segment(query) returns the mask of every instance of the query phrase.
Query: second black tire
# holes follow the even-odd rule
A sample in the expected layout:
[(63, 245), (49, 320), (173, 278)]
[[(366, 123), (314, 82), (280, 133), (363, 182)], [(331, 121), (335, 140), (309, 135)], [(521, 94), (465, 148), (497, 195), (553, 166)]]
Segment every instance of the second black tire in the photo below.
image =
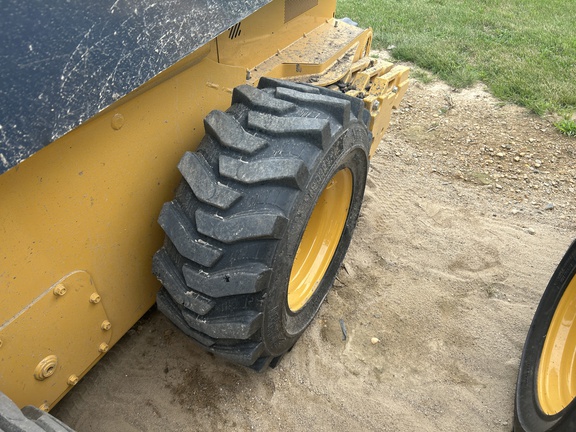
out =
[(576, 241), (574, 241), (557, 267), (543, 295), (535, 314), (527, 336), (520, 364), (516, 391), (514, 432), (576, 432)]
[(225, 112), (212, 111), (205, 120), (206, 134), (196, 152), (186, 152), (179, 165), (183, 178), (174, 200), (164, 205), (158, 221), (166, 233), (165, 244), (154, 257), (153, 270), (164, 286), (157, 296), (157, 305), (178, 327), (208, 350), (230, 361), (261, 370), (277, 360), (290, 349), (312, 320), (328, 292), (347, 251), (361, 208), (369, 162), (371, 135), (366, 126), (369, 115), (360, 100), (322, 88), (263, 78), (256, 89), (246, 84), (234, 89), (231, 108)]

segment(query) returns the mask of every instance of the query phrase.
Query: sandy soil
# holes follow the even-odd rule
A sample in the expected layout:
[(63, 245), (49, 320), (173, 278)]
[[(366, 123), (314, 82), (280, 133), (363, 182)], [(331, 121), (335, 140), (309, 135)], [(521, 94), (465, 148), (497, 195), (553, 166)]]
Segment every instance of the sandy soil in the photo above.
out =
[[(199, 350), (158, 312), (150, 311), (52, 412), (79, 431), (277, 430), (282, 431), (511, 431), (514, 389), (522, 345), (537, 303), (557, 263), (576, 234), (576, 141), (560, 136), (546, 120), (528, 114), (524, 109), (499, 103), (480, 87), (456, 92), (438, 82), (426, 85), (414, 81), (372, 163), (363, 211), (350, 250), (333, 289), (314, 323), (276, 369), (260, 374), (223, 362)], [(344, 323), (348, 336), (344, 341), (340, 319)]]

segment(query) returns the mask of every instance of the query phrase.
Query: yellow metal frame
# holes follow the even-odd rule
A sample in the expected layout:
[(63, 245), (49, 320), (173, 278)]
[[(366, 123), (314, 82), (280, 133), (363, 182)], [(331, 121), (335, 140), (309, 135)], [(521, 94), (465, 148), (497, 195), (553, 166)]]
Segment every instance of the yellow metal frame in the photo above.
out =
[(249, 70), (250, 82), (255, 83), (262, 76), (290, 79), (322, 86), (329, 86), (346, 77), (357, 62), (369, 53), (372, 36), (372, 31), (369, 29), (365, 30), (334, 19), (330, 19), (319, 25), (311, 31), (304, 34), (291, 44)]
[[(31, 403), (48, 411), (154, 303), (159, 284), (151, 272), (152, 255), (160, 246), (164, 236), (156, 221), (162, 204), (171, 199), (180, 178), (176, 166), (183, 153), (195, 150), (204, 134), (203, 119), (213, 109), (225, 110), (230, 106), (232, 88), (247, 82), (254, 84), (263, 75), (327, 84), (345, 78), (351, 80), (373, 64), (367, 60), (372, 33), (334, 21), (335, 0), (320, 0), (317, 6), (285, 23), (284, 0), (276, 0), (240, 23), (242, 37), (230, 39), (227, 32), (182, 60), (83, 124), (0, 176), (0, 263), (0, 358), (4, 364), (0, 371), (0, 388), (21, 406)], [(99, 313), (86, 321), (78, 312), (84, 308)], [(388, 114), (372, 104), (373, 125), (378, 125), (378, 113)], [(330, 48), (321, 44), (327, 37), (340, 41)], [(403, 90), (403, 83), (396, 80), (391, 88)], [(93, 290), (86, 304), (87, 285)], [(94, 304), (92, 293), (100, 300)], [(324, 54), (315, 58), (313, 52)]]
[(305, 306), (318, 287), (333, 257), (344, 229), (352, 197), (353, 185), (353, 178), (350, 169), (342, 169), (335, 174), (321, 194), (310, 217), (296, 254), (291, 272), (287, 296), (288, 305), (291, 311), (296, 312)]
[(576, 276), (574, 276), (565, 291), (554, 313), (544, 344), (538, 369), (537, 380), (538, 399), (543, 412), (549, 415), (557, 414), (572, 402), (576, 396)]
[[(363, 98), (366, 109), (370, 112), (371, 118), (369, 126), (374, 138), (370, 151), (370, 156), (373, 156), (389, 125), (393, 107), (397, 109), (408, 87), (409, 68), (405, 66), (395, 66), (391, 63), (379, 60), (372, 61), (369, 68), (350, 74), (343, 82), (348, 82), (353, 89), (346, 93), (351, 96)], [(358, 62), (362, 65), (362, 61)]]

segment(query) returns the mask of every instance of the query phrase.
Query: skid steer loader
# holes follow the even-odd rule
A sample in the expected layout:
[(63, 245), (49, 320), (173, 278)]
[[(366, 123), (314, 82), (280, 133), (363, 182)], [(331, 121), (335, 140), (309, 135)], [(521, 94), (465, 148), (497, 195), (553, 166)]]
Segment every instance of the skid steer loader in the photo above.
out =
[(52, 2), (6, 0), (0, 19), (0, 72), (0, 232), (0, 430), (68, 430), (46, 413), (82, 378), (154, 303), (181, 329), (205, 349), (228, 360), (259, 370), (275, 364), (293, 345), (319, 309), (343, 259), (360, 210), (369, 162), (389, 123), (392, 108), (398, 106), (408, 86), (408, 68), (370, 58), (372, 32), (335, 18), (335, 0), (231, 0), (146, 2), (124, 0)]

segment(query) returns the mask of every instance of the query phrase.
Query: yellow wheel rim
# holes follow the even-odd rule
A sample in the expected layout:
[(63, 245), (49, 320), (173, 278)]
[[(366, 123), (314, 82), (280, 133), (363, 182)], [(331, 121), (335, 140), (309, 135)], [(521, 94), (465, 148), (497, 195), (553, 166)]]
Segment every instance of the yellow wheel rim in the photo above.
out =
[(539, 401), (543, 412), (549, 415), (556, 414), (566, 407), (576, 396), (576, 277), (573, 277), (562, 297), (552, 319), (544, 344), (539, 366), (537, 380)]
[(287, 299), (290, 310), (296, 312), (302, 308), (317, 289), (335, 253), (345, 225), (352, 197), (353, 179), (351, 171), (347, 168), (338, 171), (330, 181), (319, 198), (311, 215), (299, 246), (292, 267), (288, 289)]

